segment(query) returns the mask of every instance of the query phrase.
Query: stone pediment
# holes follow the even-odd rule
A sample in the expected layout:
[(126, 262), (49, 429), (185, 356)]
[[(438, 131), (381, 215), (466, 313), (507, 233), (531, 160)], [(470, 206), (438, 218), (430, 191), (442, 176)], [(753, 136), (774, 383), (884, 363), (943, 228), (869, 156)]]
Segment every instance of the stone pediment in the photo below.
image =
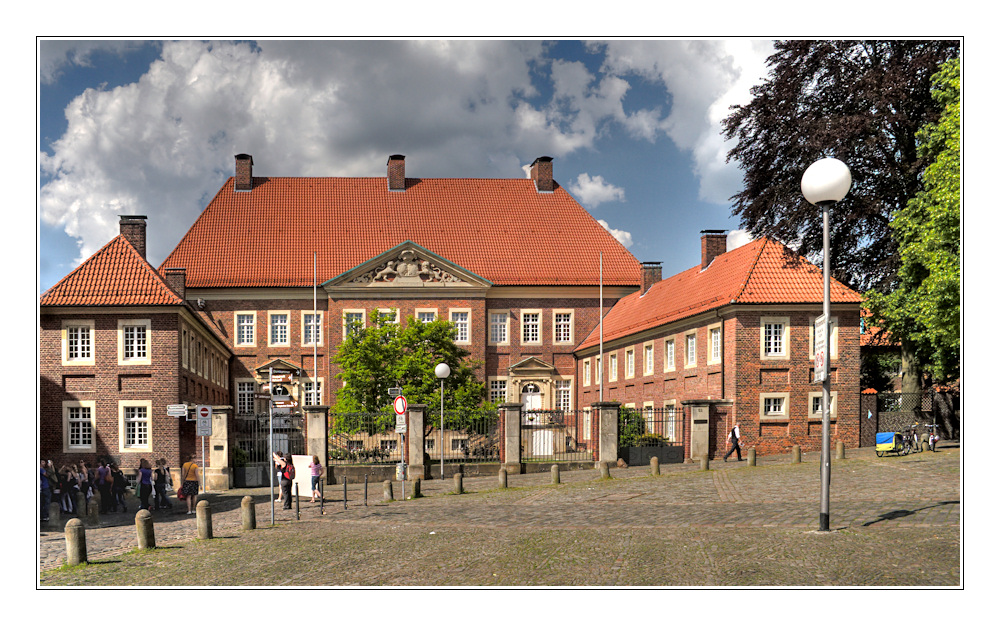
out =
[(541, 375), (545, 374), (552, 375), (556, 372), (556, 368), (551, 364), (544, 361), (537, 357), (530, 356), (510, 366), (509, 371), (511, 375)]
[(367, 292), (376, 295), (396, 295), (402, 293), (423, 293), (429, 290), (438, 290), (450, 292), (483, 292), (492, 286), (491, 282), (447, 260), (412, 242), (407, 241), (326, 282), (323, 286), (330, 293), (347, 292), (357, 295)]

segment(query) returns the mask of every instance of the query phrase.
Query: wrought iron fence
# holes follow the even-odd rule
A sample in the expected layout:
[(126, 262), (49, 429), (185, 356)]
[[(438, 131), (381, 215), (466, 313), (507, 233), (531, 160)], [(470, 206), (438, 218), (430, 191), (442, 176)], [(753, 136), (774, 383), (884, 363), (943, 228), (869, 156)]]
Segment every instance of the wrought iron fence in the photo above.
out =
[(916, 424), (918, 433), (924, 432), (924, 424), (932, 422), (934, 418), (931, 409), (930, 397), (922, 393), (885, 392), (877, 394), (877, 431), (901, 432)]
[[(262, 413), (236, 414), (234, 421), (234, 435), (235, 445), (233, 449), (234, 483), (240, 487), (250, 487), (268, 484), (270, 471), (273, 466), (270, 455), (272, 447), (274, 452), (283, 452), (295, 455), (305, 454), (306, 450), (302, 415), (270, 415), (267, 411)], [(268, 438), (273, 438), (270, 444)]]
[(329, 441), (329, 464), (336, 465), (365, 464), (363, 465), (397, 463), (401, 461), (401, 435), (395, 432), (395, 414), (390, 412), (374, 413), (359, 413), (336, 413), (331, 415), (332, 426)]
[(426, 414), (425, 451), (429, 459), (434, 462), (443, 460), (446, 464), (459, 463), (499, 462), (500, 456), (501, 436), (498, 413), (494, 410), (483, 409), (478, 411), (444, 411), (444, 429), (441, 428), (441, 414), (430, 412)]
[(590, 410), (565, 411), (567, 410), (530, 410), (522, 412), (521, 427), (521, 457), (524, 462), (585, 461), (593, 460), (597, 442), (594, 433)]
[(682, 412), (671, 407), (665, 408), (645, 407), (641, 409), (635, 408), (619, 408), (619, 456), (630, 465), (646, 465), (654, 455), (662, 463), (683, 462), (684, 422)]

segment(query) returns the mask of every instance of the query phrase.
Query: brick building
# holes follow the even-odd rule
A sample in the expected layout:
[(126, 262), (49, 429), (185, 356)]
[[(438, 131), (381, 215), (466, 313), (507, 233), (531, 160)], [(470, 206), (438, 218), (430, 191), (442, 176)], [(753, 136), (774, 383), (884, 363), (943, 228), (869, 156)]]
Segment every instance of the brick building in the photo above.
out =
[[(662, 411), (672, 417), (670, 437), (684, 443), (685, 457), (700, 456), (705, 450), (694, 450), (696, 411), (707, 424), (703, 445), (713, 457), (725, 454), (726, 435), (737, 421), (745, 443), (765, 454), (786, 451), (794, 444), (811, 451), (821, 447), (822, 385), (814, 381), (813, 322), (822, 313), (823, 285), (821, 270), (772, 240), (760, 239), (726, 253), (726, 235), (720, 231), (703, 231), (701, 265), (661, 281), (658, 266), (645, 264), (643, 289), (619, 300), (606, 316), (603, 327), (603, 360), (608, 364), (603, 379), (603, 398), (643, 412)], [(861, 296), (833, 279), (831, 286), (831, 434), (849, 447), (858, 447), (859, 311)], [(588, 406), (600, 398), (600, 330), (594, 330), (577, 348), (580, 406)]]
[[(192, 425), (165, 415), (167, 403), (212, 404), (225, 416), (259, 413), (263, 404), (256, 396), (275, 363), (295, 373), (287, 388), (299, 406), (330, 406), (334, 400), (336, 368), (330, 361), (354, 320), (364, 325), (395, 308), (398, 321), (444, 318), (456, 325), (457, 342), (485, 364), (482, 373), (489, 399), (539, 409), (583, 410), (598, 399), (595, 369), (602, 305), (606, 356), (635, 369), (605, 380), (604, 399), (636, 406), (676, 407), (687, 415), (691, 401), (711, 407), (714, 438), (735, 414), (761, 452), (778, 451), (795, 442), (815, 447), (808, 327), (823, 298), (818, 270), (764, 239), (726, 254), (724, 234), (706, 233), (702, 266), (661, 281), (658, 264), (641, 264), (553, 180), (551, 158), (535, 159), (528, 179), (407, 179), (402, 155), (389, 156), (386, 177), (304, 178), (254, 176), (251, 156), (235, 157), (235, 170), (158, 270), (145, 261), (145, 218), (122, 218), (122, 233), (41, 297), (42, 454), (73, 460), (107, 452), (131, 468), (139, 456), (166, 457), (175, 467), (182, 452), (196, 445)], [(857, 332), (834, 339), (834, 389), (839, 415), (857, 416)], [(835, 315), (855, 329), (859, 297), (838, 284), (834, 291)], [(145, 330), (145, 360), (120, 357), (123, 346), (135, 341), (136, 327)], [(210, 467), (227, 466), (230, 440), (221, 440)], [(693, 335), (696, 361), (685, 362), (683, 344)], [(856, 446), (842, 419), (836, 437)], [(665, 361), (669, 341), (675, 342), (673, 366)], [(603, 286), (599, 278), (599, 254), (603, 254)]]

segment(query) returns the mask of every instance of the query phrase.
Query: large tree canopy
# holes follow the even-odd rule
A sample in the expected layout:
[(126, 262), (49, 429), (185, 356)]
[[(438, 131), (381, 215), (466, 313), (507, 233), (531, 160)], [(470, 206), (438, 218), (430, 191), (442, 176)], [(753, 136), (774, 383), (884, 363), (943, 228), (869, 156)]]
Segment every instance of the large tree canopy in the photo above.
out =
[(735, 107), (724, 123), (724, 137), (738, 141), (727, 157), (738, 162), (744, 172), (744, 189), (734, 196), (734, 214), (741, 217), (741, 225), (755, 236), (768, 235), (796, 248), (807, 257), (822, 250), (822, 214), (801, 197), (800, 178), (810, 164), (826, 155), (841, 159), (851, 168), (853, 183), (849, 196), (835, 206), (831, 214), (831, 268), (835, 277), (858, 290), (892, 291), (898, 280), (899, 259), (889, 219), (921, 190), (920, 174), (928, 161), (917, 150), (917, 130), (937, 120), (941, 107), (930, 97), (930, 79), (943, 61), (959, 56), (959, 41), (784, 41), (776, 43), (776, 53), (768, 59), (769, 75), (764, 83), (753, 88), (751, 103)]
[(960, 282), (961, 84), (959, 60), (955, 59), (945, 63), (933, 79), (932, 95), (943, 111), (938, 122), (927, 125), (917, 133), (918, 154), (930, 161), (921, 177), (923, 188), (902, 208), (895, 212), (891, 224), (893, 235), (899, 246), (900, 266), (898, 288), (889, 294), (870, 292), (867, 296), (873, 323), (879, 325), (897, 340), (912, 344), (918, 363), (938, 382), (953, 382), (960, 374)]

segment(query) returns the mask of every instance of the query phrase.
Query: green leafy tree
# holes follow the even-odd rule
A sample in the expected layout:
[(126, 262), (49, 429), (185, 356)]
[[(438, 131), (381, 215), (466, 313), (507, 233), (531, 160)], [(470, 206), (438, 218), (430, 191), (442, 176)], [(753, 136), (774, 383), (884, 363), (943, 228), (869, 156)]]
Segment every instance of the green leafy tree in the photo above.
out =
[[(383, 315), (376, 310), (371, 313), (372, 325), (365, 327), (355, 324), (333, 358), (340, 371), (337, 376), (345, 385), (338, 390), (334, 410), (339, 413), (366, 412), (381, 412), (385, 415), (376, 426), (388, 428), (394, 419), (388, 389), (399, 386), (410, 404), (426, 404), (431, 407), (440, 407), (440, 381), (433, 371), (438, 363), (447, 363), (452, 370), (445, 382), (445, 410), (471, 414), (482, 407), (486, 386), (476, 377), (476, 371), (483, 363), (466, 358), (471, 354), (454, 343), (454, 326), (446, 319), (423, 323), (410, 316), (402, 327), (392, 321), (396, 317)], [(350, 433), (352, 427), (338, 422), (338, 429)]]
[(898, 288), (887, 294), (872, 291), (866, 294), (871, 321), (908, 346), (915, 358), (915, 364), (904, 364), (904, 368), (927, 373), (937, 382), (952, 382), (960, 375), (960, 279), (961, 105), (961, 80), (959, 59), (953, 59), (943, 64), (940, 71), (934, 75), (931, 95), (942, 111), (939, 121), (925, 125), (917, 134), (917, 153), (929, 163), (921, 175), (922, 189), (903, 207), (894, 212), (891, 227), (899, 248)]

